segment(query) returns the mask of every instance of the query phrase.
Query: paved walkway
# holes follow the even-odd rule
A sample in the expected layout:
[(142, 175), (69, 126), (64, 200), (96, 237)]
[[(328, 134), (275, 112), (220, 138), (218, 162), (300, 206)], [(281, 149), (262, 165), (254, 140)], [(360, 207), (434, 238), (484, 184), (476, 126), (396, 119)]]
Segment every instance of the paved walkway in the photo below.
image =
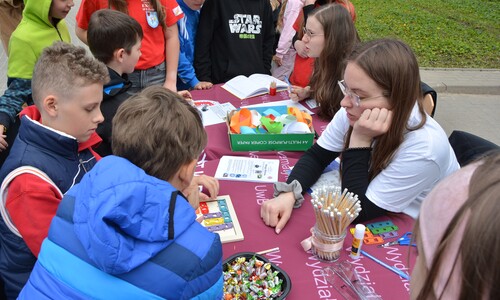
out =
[(473, 94), (477, 94), (481, 95), (485, 94), (494, 95), (500, 95), (500, 70), (492, 69), (454, 69), (432, 68), (421, 68), (421, 74), (422, 80), (437, 90), (438, 93)]
[[(437, 108), (435, 118), (445, 130), (448, 135), (455, 129), (470, 132), (492, 141), (500, 146), (500, 70), (462, 69), (447, 69), (421, 68), (421, 79), (438, 91)], [(74, 44), (83, 45), (74, 34), (75, 19), (81, 0), (75, 0), (75, 5), (66, 18)], [(6, 89), (7, 56), (0, 46), (0, 94)]]

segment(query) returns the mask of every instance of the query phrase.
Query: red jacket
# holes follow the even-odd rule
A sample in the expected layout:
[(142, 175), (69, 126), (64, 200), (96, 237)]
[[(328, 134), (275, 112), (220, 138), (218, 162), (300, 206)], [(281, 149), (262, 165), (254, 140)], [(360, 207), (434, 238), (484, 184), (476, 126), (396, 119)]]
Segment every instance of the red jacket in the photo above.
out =
[[(8, 191), (6, 199), (6, 207), (10, 215), (12, 221), (19, 231), (27, 245), (34, 255), (38, 256), (43, 239), (47, 236), (51, 220), (55, 216), (61, 197), (58, 190), (51, 184), (45, 181), (39, 177), (31, 174), (22, 174), (17, 176), (13, 179), (8, 187)], [(79, 152), (85, 149), (89, 149), (98, 161), (101, 157), (91, 149), (101, 143), (101, 139), (95, 132), (88, 141), (79, 144)], [(28, 106), (20, 113), (20, 117), (25, 115), (35, 121), (42, 122), (39, 110), (34, 106)]]

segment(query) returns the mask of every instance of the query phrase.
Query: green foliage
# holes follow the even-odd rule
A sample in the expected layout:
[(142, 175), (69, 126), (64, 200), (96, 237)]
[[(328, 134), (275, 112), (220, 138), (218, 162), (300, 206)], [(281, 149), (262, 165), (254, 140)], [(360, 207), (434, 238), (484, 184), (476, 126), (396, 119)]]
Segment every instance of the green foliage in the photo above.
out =
[(413, 0), (409, 1), (401, 0), (352, 0), (357, 12), (356, 26), (362, 40), (368, 40), (386, 37), (398, 38), (409, 44), (415, 52), (421, 67), (466, 68), (491, 68), (500, 69), (500, 1), (496, 0)]

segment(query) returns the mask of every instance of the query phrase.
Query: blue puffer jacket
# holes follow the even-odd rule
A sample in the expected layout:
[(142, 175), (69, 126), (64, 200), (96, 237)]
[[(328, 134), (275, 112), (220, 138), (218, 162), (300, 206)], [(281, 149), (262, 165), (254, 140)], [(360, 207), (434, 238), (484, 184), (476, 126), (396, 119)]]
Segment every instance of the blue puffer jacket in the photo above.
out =
[(47, 295), (52, 299), (219, 299), (222, 295), (222, 249), (219, 236), (208, 231), (196, 222), (194, 210), (183, 196), (169, 183), (148, 175), (142, 170), (125, 159), (114, 156), (104, 158), (75, 186), (66, 194), (51, 225), (48, 238), (44, 241), (38, 260), (27, 284), (21, 292), (19, 299), (47, 299)]

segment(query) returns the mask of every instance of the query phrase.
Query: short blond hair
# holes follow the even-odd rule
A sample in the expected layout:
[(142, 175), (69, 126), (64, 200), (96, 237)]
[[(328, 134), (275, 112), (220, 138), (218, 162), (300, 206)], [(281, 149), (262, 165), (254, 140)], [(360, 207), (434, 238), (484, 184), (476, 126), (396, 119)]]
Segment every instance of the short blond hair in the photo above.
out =
[(113, 120), (112, 148), (113, 154), (127, 159), (150, 175), (166, 181), (170, 180), (180, 167), (199, 157), (207, 142), (207, 135), (204, 129), (201, 117), (197, 109), (191, 106), (179, 95), (160, 86), (150, 86), (127, 100), (120, 106)]
[(104, 64), (88, 54), (84, 48), (70, 44), (58, 41), (51, 46), (44, 49), (35, 66), (32, 78), (32, 92), (34, 102), (40, 110), (40, 103), (48, 94), (56, 94), (64, 98), (70, 97), (75, 87), (82, 87), (97, 83), (104, 85), (109, 81), (109, 74), (107, 68)]

